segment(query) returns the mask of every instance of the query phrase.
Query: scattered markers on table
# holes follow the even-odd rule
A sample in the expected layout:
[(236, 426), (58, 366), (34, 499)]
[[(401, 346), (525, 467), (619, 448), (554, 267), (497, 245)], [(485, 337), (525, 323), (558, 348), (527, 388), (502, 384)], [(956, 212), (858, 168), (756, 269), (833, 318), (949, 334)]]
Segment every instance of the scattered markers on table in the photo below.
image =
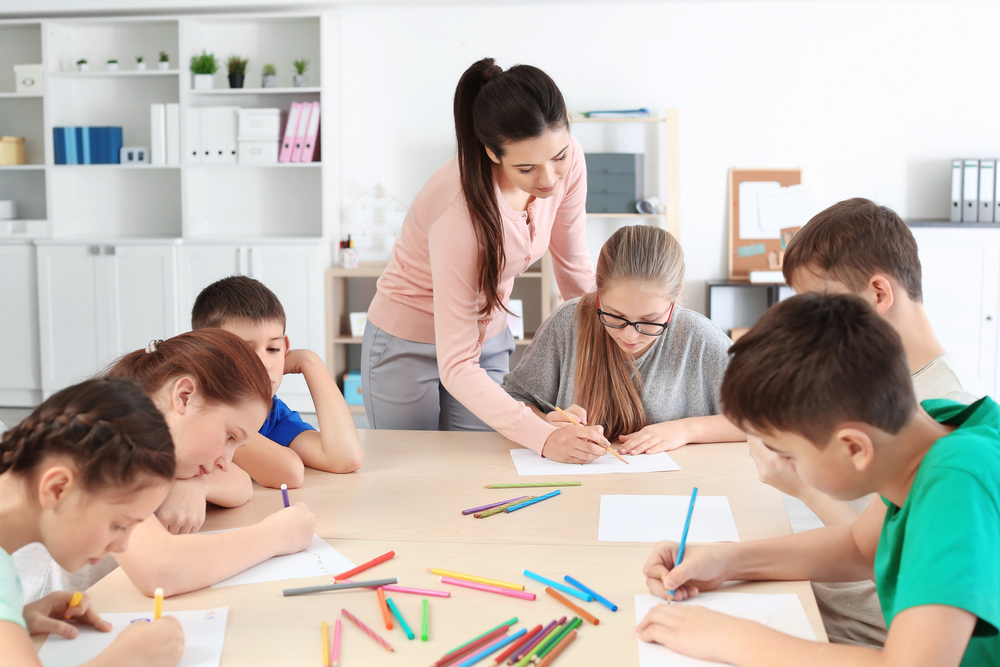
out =
[(513, 664), (519, 661), (544, 639), (554, 628), (565, 622), (566, 618), (565, 616), (560, 619), (552, 621), (548, 624), (511, 657), (509, 663)]
[(465, 659), (475, 651), (479, 649), (500, 637), (507, 634), (509, 630), (509, 626), (502, 626), (486, 634), (447, 654), (436, 662), (434, 667), (442, 667), (445, 665), (450, 665), (456, 661)]
[(613, 603), (585, 585), (569, 575), (565, 575), (564, 580), (584, 592), (592, 595), (595, 600), (606, 607), (612, 612), (616, 612), (619, 608)]
[[(78, 606), (82, 602), (83, 596), (82, 592), (76, 591), (73, 595), (67, 607), (67, 612), (69, 608)], [(68, 613), (64, 613), (64, 618), (68, 619), (72, 616)]]
[(522, 483), (500, 484), (495, 484), (485, 485), (484, 488), (491, 489), (535, 488), (550, 487), (581, 486), (583, 482), (575, 481), (569, 482), (544, 482)]
[(401, 628), (409, 641), (415, 639), (415, 635), (405, 620), (401, 612), (392, 600), (391, 598), (386, 598), (386, 602), (393, 615), (399, 623)]
[(395, 555), (394, 551), (390, 551), (356, 567), (333, 577), (334, 581), (342, 581), (349, 578), (354, 575), (371, 568), (377, 565), (392, 559)]
[(552, 492), (510, 507), (504, 510), (505, 513), (510, 513), (516, 511), (543, 501), (561, 494), (561, 490), (558, 489)]
[(563, 596), (558, 592), (550, 587), (546, 587), (545, 592), (563, 604), (577, 614), (595, 626), (600, 623), (599, 619), (589, 613)]
[(322, 621), (321, 626), (322, 651), (323, 661), (323, 667), (331, 667), (330, 653), (329, 636), (328, 625), (326, 621)]
[(159, 620), (162, 616), (164, 589), (157, 587), (154, 592), (154, 620)]
[(332, 584), (288, 589), (284, 589), (283, 596), (292, 596), (322, 592), (348, 589), (355, 588), (375, 588), (398, 583), (398, 579), (394, 577), (389, 579), (375, 580), (360, 582)]
[(480, 651), (474, 654), (458, 664), (456, 667), (470, 667), (484, 658), (500, 650), (525, 634), (527, 630), (523, 628), (512, 635), (502, 636), (498, 638)]
[(340, 643), (342, 627), (342, 622), (340, 619), (336, 619), (334, 625), (334, 632), (331, 667), (339, 667)]
[(477, 636), (449, 652), (437, 663), (442, 663), (447, 662), (446, 658), (453, 654), (456, 654), (457, 652), (491, 633), (507, 629), (518, 622), (518, 617), (514, 617)]
[(387, 650), (394, 653), (394, 649), (382, 638), (370, 628), (357, 618), (350, 612), (343, 608), (341, 613), (353, 622), (363, 631)]
[(536, 599), (536, 595), (530, 592), (513, 590), (513, 589), (490, 585), (462, 579), (457, 579), (449, 577), (441, 577), (441, 583), (453, 585), (516, 598), (524, 599), (532, 601)]
[(523, 585), (471, 575), (435, 568), (428, 568), (428, 571), (435, 575), (449, 577), (455, 579), (460, 579), (498, 587), (521, 591), (526, 590)]
[(504, 513), (509, 508), (513, 507), (526, 501), (538, 498), (538, 496), (528, 496), (523, 500), (518, 500), (505, 503), (497, 506), (491, 509), (475, 513), (473, 516), (478, 519), (486, 518), (497, 514)]
[[(682, 562), (685, 549), (686, 541), (696, 500), (698, 489), (697, 487), (693, 487), (684, 528), (679, 547), (677, 560), (673, 567), (678, 567)], [(671, 603), (676, 590), (668, 590), (668, 604)]]
[(523, 575), (547, 586), (578, 598), (586, 602), (594, 601), (594, 597), (589, 593), (579, 591), (570, 587), (547, 578), (528, 570), (523, 570)]
[(535, 667), (548, 667), (554, 660), (569, 644), (573, 642), (578, 634), (578, 631), (574, 629), (565, 636)]
[(533, 639), (543, 626), (538, 624), (521, 637), (521, 638), (514, 642), (503, 652), (494, 659), (497, 666), (520, 649), (523, 646)]
[(290, 503), (287, 484), (281, 484), (281, 490), (283, 501), (284, 507), (286, 508), (290, 507)]
[(387, 630), (392, 630), (394, 626), (393, 626), (391, 614), (390, 610), (387, 604), (384, 588), (380, 587), (377, 590), (377, 595), (379, 599), (379, 604)]
[[(390, 585), (380, 587), (387, 593), (392, 592), (410, 594), (434, 597), (443, 597), (447, 598), (451, 596), (451, 592), (398, 586)], [(331, 577), (330, 583), (355, 583), (351, 580), (345, 579), (338, 581)], [(379, 587), (370, 587), (374, 589)]]
[(429, 602), (425, 597), (422, 601), (422, 613), (421, 636), (422, 641), (428, 641), (429, 635)]

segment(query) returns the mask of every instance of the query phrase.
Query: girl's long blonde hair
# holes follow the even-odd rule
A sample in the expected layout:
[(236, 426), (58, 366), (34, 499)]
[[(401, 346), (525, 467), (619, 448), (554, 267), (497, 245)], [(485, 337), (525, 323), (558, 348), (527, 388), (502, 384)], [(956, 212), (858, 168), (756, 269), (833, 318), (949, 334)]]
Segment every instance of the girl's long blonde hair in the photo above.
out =
[(682, 287), (684, 272), (683, 252), (677, 240), (664, 230), (646, 225), (633, 225), (618, 229), (602, 247), (597, 264), (596, 277), (597, 291), (584, 296), (577, 305), (578, 340), (574, 381), (574, 402), (587, 410), (588, 424), (604, 424), (606, 437), (613, 441), (621, 435), (635, 432), (646, 425), (646, 416), (642, 400), (643, 384), (634, 362), (605, 331), (597, 312), (597, 297), (613, 285), (627, 283), (660, 286), (671, 301), (676, 301)]

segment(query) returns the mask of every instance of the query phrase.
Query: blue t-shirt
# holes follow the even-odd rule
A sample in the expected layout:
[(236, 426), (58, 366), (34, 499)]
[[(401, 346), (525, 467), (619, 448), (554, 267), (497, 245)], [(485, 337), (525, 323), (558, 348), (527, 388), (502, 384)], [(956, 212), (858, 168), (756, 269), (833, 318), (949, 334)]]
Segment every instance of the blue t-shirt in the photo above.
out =
[(297, 412), (288, 408), (286, 404), (275, 396), (272, 400), (271, 410), (259, 433), (279, 444), (287, 447), (301, 433), (308, 430), (316, 430), (313, 426), (303, 421)]
[(7, 621), (16, 623), (27, 631), (27, 627), (23, 615), (24, 602), (22, 585), (12, 558), (4, 549), (0, 548), (0, 621)]

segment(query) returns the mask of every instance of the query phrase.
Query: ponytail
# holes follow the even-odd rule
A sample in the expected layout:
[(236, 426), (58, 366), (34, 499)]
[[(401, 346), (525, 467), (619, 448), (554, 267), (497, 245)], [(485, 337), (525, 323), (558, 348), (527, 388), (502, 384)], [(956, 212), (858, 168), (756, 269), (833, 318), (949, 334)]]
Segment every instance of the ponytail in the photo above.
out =
[(603, 246), (598, 259), (596, 274), (597, 291), (584, 296), (577, 304), (578, 336), (574, 382), (574, 402), (586, 408), (589, 423), (604, 424), (606, 437), (613, 441), (621, 435), (633, 433), (646, 426), (646, 415), (642, 399), (643, 382), (633, 359), (608, 334), (597, 313), (597, 296), (612, 285), (624, 283), (651, 284), (665, 291), (672, 302), (679, 296), (684, 276), (683, 254), (680, 245), (674, 237), (662, 229), (645, 225), (633, 225), (618, 229)]
[(0, 473), (11, 472), (20, 475), (31, 475), (49, 455), (68, 457), (76, 468), (83, 488), (94, 491), (125, 488), (133, 491), (148, 485), (152, 479), (172, 480), (175, 472), (174, 446), (164, 417), (137, 383), (121, 378), (105, 378), (86, 381), (59, 391), (44, 402), (19, 424), (0, 438)]
[(500, 277), (505, 266), (503, 220), (496, 200), (494, 164), (484, 149), (488, 147), (499, 160), (503, 158), (505, 144), (539, 136), (546, 130), (568, 127), (569, 121), (563, 97), (552, 79), (538, 68), (526, 65), (516, 65), (505, 72), (489, 57), (473, 64), (461, 77), (455, 92), (454, 109), (461, 186), (479, 246), (479, 290), (487, 297), (478, 314), (487, 315), (497, 309), (505, 309), (499, 294)]
[(193, 378), (204, 399), (209, 403), (233, 406), (256, 401), (270, 407), (272, 396), (270, 379), (262, 362), (243, 340), (231, 333), (220, 329), (203, 329), (185, 333), (166, 340), (152, 342), (145, 350), (138, 350), (121, 357), (108, 372), (109, 376), (127, 377), (138, 382), (149, 396), (154, 396), (169, 382), (185, 376)]

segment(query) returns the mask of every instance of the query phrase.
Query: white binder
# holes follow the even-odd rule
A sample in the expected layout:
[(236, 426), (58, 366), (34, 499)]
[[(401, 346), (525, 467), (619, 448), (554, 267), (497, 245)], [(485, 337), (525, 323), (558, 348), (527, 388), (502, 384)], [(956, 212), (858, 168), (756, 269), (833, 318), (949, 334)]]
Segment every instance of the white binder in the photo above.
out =
[[(995, 167), (994, 172), (995, 172), (994, 191), (995, 194), (994, 199), (994, 223), (1000, 223), (1000, 196), (996, 196), (1000, 193), (1000, 167)], [(1000, 164), (1000, 159), (996, 161)]]
[(972, 159), (965, 159), (963, 163), (963, 203), (962, 222), (976, 222), (978, 218), (978, 187), (979, 183), (978, 174), (979, 161)]
[(953, 159), (952, 164), (951, 199), (950, 222), (961, 222), (962, 218), (962, 175), (963, 161), (960, 159)]
[(203, 162), (203, 152), (201, 148), (201, 136), (200, 132), (201, 122), (201, 110), (197, 108), (186, 108), (184, 115), (184, 130), (185, 142), (184, 146), (185, 156), (185, 162), (189, 164), (197, 164)]
[(980, 160), (979, 171), (978, 222), (982, 223), (985, 222), (990, 223), (994, 222), (994, 215), (995, 160)]
[(213, 107), (203, 107), (198, 110), (200, 115), (199, 126), (199, 147), (201, 154), (201, 159), (202, 163), (216, 163), (217, 161), (213, 148), (214, 119), (215, 115)]
[(155, 103), (150, 105), (150, 162), (154, 165), (162, 165), (166, 164), (166, 112), (164, 103)]
[(172, 165), (180, 164), (181, 148), (180, 125), (180, 108), (178, 103), (168, 103), (166, 106), (166, 163)]
[(221, 107), (222, 120), (221, 118), (222, 145), (223, 153), (221, 161), (225, 163), (237, 163), (237, 156), (238, 107)]

